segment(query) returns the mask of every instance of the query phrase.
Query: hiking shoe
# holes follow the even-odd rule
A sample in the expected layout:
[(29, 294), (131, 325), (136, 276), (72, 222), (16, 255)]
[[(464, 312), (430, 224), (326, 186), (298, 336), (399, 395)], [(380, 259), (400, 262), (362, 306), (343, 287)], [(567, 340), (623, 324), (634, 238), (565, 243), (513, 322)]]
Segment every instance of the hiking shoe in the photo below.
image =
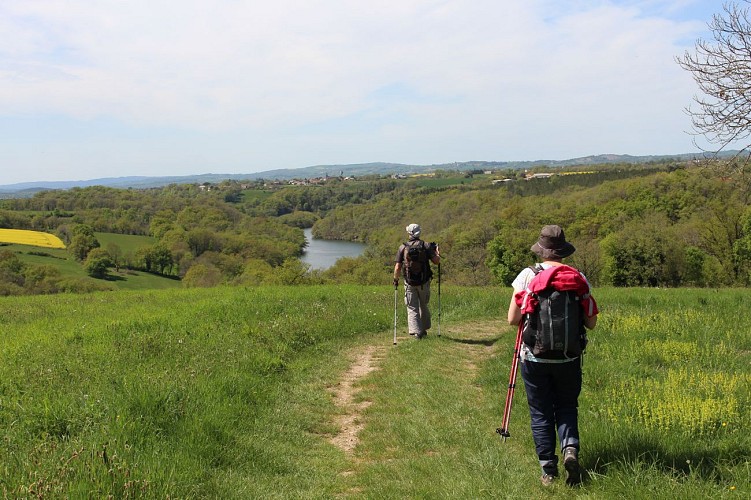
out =
[(541, 477), (541, 482), (543, 486), (550, 486), (554, 483), (558, 476), (546, 473), (542, 473), (544, 474)]
[(564, 449), (563, 458), (564, 467), (567, 473), (566, 485), (567, 484), (572, 486), (577, 485), (581, 482), (581, 475), (578, 457), (578, 452), (576, 448), (572, 447), (568, 447)]

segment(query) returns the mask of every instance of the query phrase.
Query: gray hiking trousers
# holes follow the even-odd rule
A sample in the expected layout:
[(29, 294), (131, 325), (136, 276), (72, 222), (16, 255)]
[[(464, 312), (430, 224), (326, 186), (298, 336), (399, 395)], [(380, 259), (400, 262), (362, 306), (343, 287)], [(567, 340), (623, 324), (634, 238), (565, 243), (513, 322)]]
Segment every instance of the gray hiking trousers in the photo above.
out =
[(408, 332), (415, 335), (425, 333), (431, 326), (431, 315), (428, 306), (430, 298), (430, 280), (422, 285), (410, 285), (405, 282), (405, 304), (407, 308)]

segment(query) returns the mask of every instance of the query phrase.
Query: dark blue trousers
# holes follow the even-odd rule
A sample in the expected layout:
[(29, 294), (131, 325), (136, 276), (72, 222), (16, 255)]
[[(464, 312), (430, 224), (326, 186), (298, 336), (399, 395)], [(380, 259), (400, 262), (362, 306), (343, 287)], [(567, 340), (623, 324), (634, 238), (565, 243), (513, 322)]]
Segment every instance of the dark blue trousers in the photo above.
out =
[(524, 381), (531, 418), (531, 429), (539, 460), (544, 472), (556, 473), (558, 460), (556, 453), (556, 430), (560, 441), (560, 449), (570, 446), (579, 449), (578, 412), (578, 399), (582, 385), (582, 373), (580, 359), (564, 363), (545, 363), (525, 361), (521, 364), (521, 373)]

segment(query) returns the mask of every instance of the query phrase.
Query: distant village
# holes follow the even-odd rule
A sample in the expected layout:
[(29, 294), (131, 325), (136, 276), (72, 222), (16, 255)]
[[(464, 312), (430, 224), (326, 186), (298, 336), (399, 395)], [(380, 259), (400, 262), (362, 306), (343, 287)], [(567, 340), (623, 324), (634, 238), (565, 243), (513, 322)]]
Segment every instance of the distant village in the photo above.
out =
[[(241, 182), (233, 187), (239, 187), (244, 190), (257, 188), (270, 189), (276, 189), (286, 186), (321, 186), (334, 181), (339, 182), (355, 181), (358, 179), (354, 176), (345, 176), (341, 172), (339, 176), (330, 176), (327, 174), (319, 177), (307, 178), (295, 178), (287, 180), (264, 180), (260, 186), (258, 182)], [(522, 177), (516, 178), (507, 177), (498, 179), (490, 179), (489, 182), (496, 185), (513, 182), (520, 180), (546, 179), (558, 175), (567, 175), (591, 173), (593, 172), (562, 172), (558, 173), (546, 172), (530, 172), (525, 170)], [(420, 174), (411, 174), (395, 173), (387, 176), (392, 179), (404, 180), (415, 177), (435, 177), (436, 173)], [(205, 182), (198, 185), (200, 191), (207, 191), (220, 190), (226, 187), (225, 183), (218, 184), (209, 182)], [(488, 176), (492, 176), (498, 172), (490, 170), (473, 172), (476, 174), (482, 174)], [(471, 177), (474, 173), (466, 173), (467, 177)]]

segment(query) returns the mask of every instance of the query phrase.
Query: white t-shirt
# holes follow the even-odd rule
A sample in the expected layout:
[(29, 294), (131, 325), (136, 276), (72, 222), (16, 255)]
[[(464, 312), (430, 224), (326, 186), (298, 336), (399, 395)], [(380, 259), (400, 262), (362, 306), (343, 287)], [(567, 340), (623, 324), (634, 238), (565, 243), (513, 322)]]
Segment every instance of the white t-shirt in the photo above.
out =
[[(530, 267), (526, 267), (521, 271), (513, 281), (512, 286), (515, 294), (516, 293), (525, 289), (526, 289), (529, 284), (536, 274)], [(537, 263), (532, 267), (541, 267), (543, 270), (553, 266), (551, 264)], [(586, 281), (586, 276), (579, 272), (583, 276)], [(587, 284), (589, 285), (588, 279)]]
[[(525, 289), (526, 289), (529, 283), (533, 279), (536, 274), (530, 267), (527, 267), (522, 270), (512, 282), (512, 286), (515, 294), (516, 293)], [(552, 266), (550, 264), (536, 263), (534, 267), (540, 267), (544, 270)]]

